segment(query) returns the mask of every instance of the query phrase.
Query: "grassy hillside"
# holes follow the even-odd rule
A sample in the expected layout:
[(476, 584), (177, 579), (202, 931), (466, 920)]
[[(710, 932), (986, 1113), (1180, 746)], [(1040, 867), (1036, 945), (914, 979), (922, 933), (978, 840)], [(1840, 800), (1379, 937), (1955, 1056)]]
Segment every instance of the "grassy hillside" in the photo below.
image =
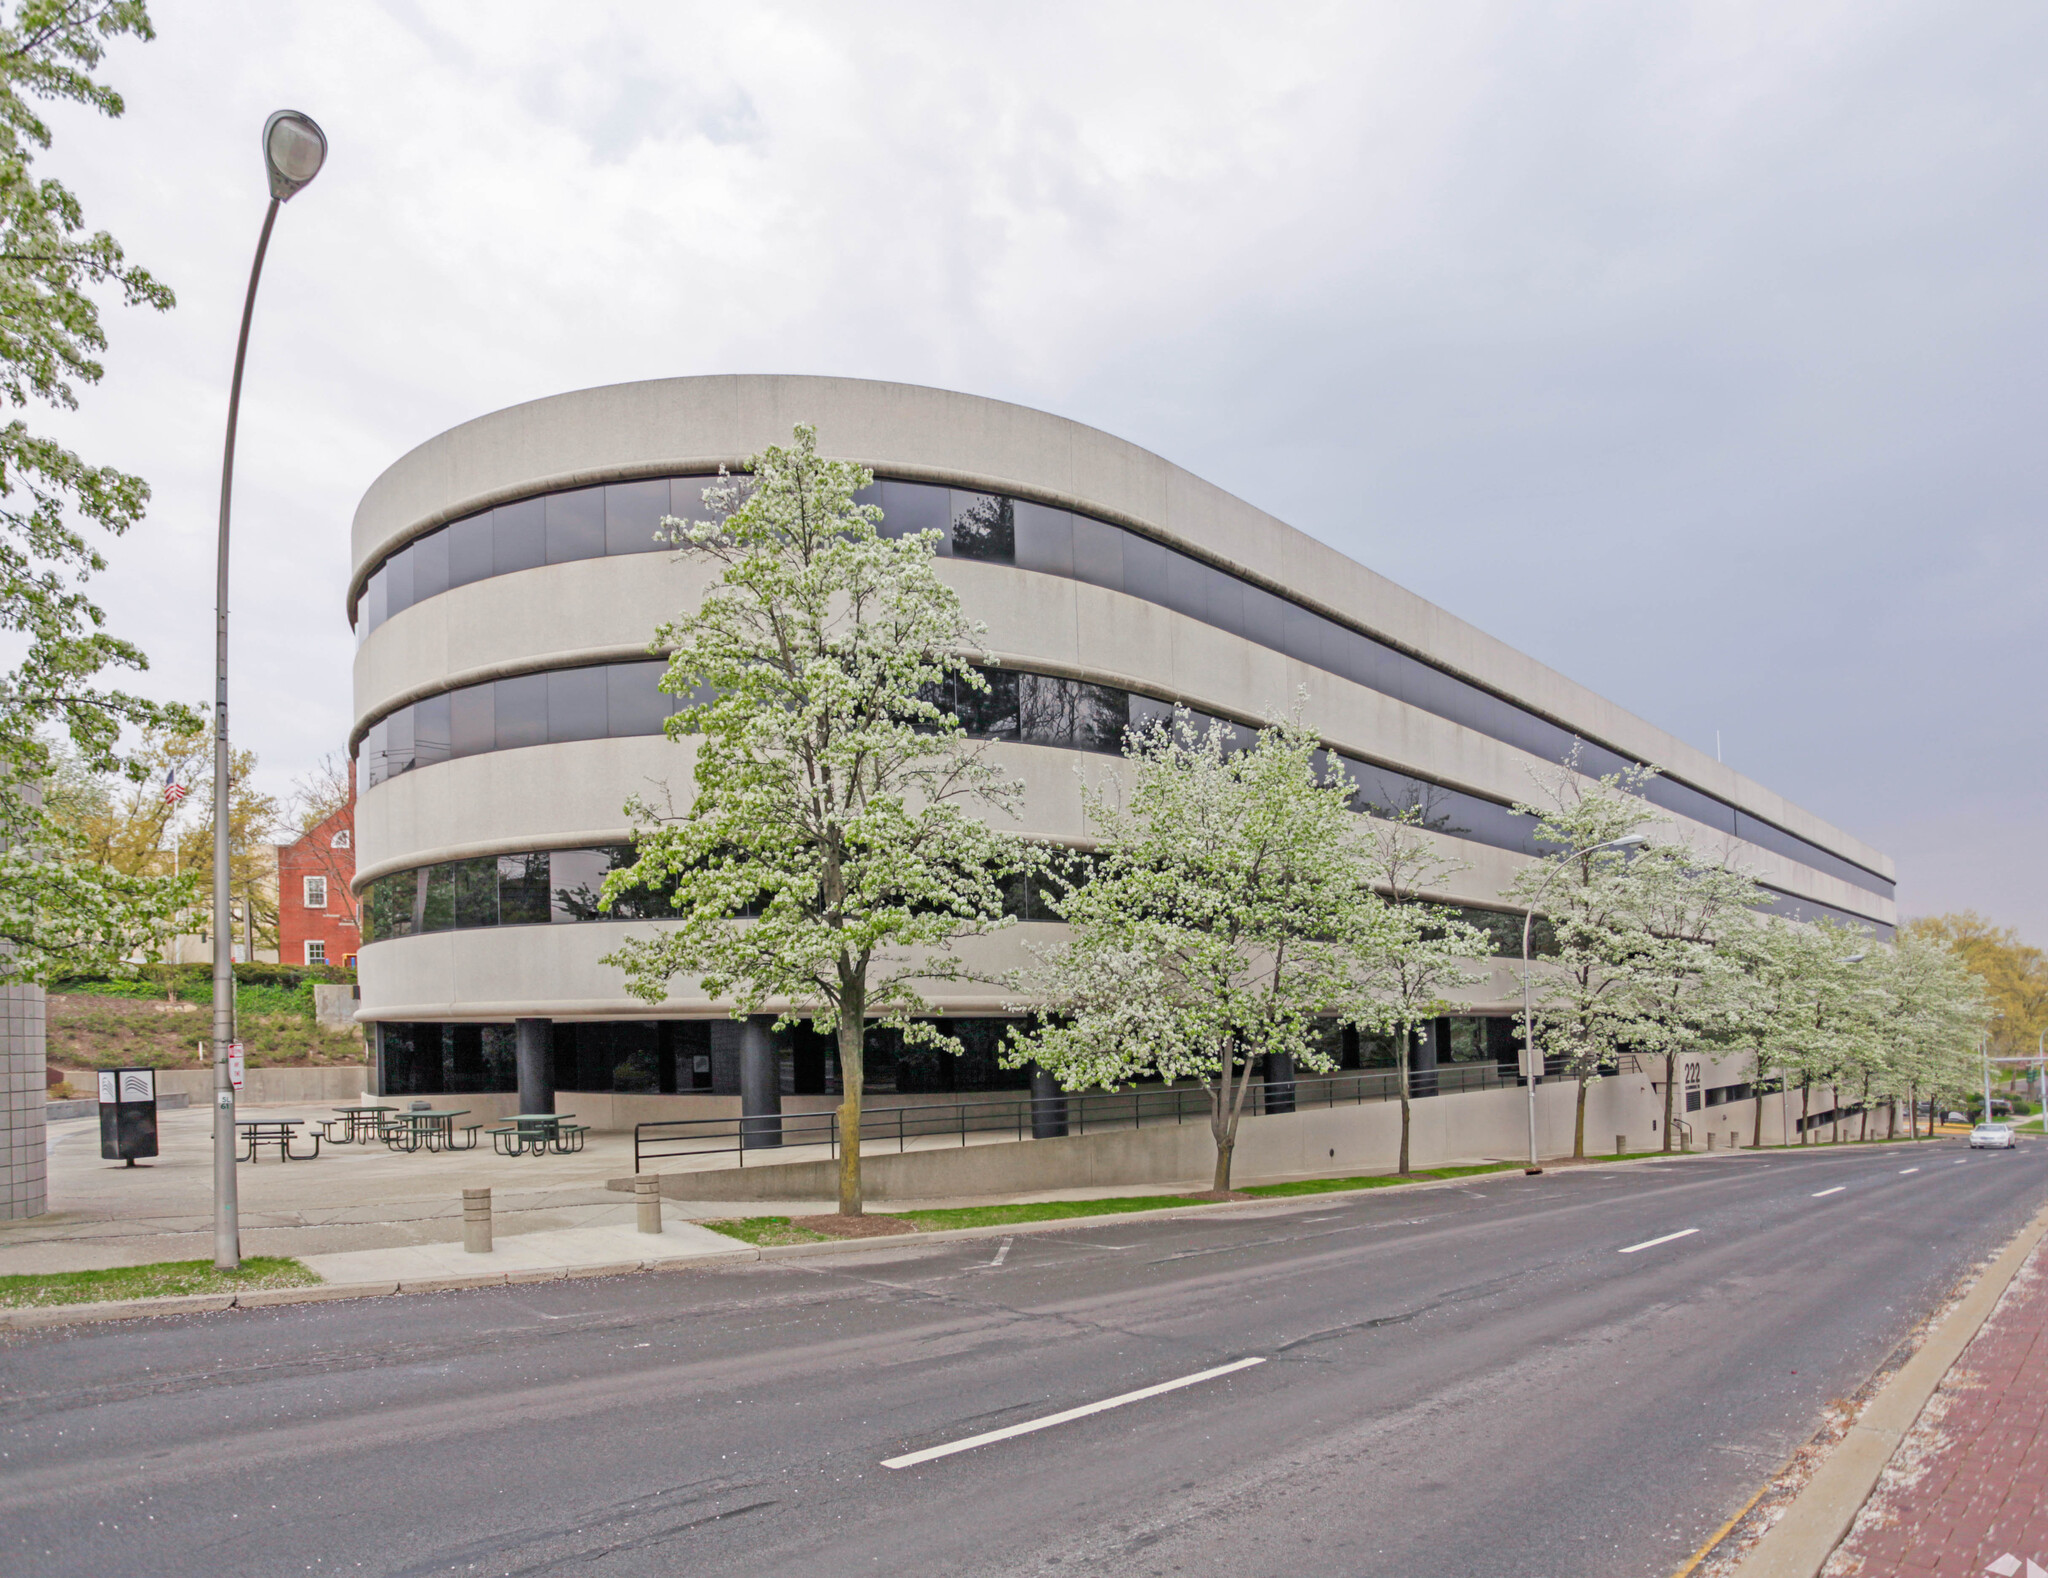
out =
[[(130, 1066), (201, 1068), (207, 1063), (205, 1043), (211, 1032), (211, 977), (204, 968), (185, 968), (167, 982), (160, 974), (154, 981), (67, 980), (52, 984), (47, 1000), (48, 1062), (65, 1069), (88, 1069)], [(314, 1020), (314, 984), (351, 980), (344, 972), (245, 965), (237, 969), (237, 1023), (249, 1066), (313, 1066), (361, 1063), (366, 1055), (360, 1029), (328, 1029)]]

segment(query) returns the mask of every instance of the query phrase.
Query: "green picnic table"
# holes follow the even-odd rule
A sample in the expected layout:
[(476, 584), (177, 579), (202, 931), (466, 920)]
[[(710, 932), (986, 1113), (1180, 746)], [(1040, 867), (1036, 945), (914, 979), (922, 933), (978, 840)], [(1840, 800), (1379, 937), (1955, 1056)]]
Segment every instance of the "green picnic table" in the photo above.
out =
[(454, 1119), (467, 1115), (469, 1109), (417, 1110), (393, 1112), (379, 1120), (379, 1133), (389, 1149), (415, 1152), (423, 1147), (429, 1150), (473, 1149), (480, 1124), (463, 1126), (466, 1143), (458, 1143), (455, 1136)]
[(319, 1120), (325, 1136), (331, 1143), (365, 1143), (378, 1136), (380, 1125), (379, 1115), (397, 1110), (387, 1104), (360, 1104), (333, 1108), (344, 1116), (334, 1120)]
[(570, 1123), (575, 1114), (520, 1114), (491, 1129), (495, 1149), (505, 1156), (540, 1155), (551, 1149), (558, 1155), (581, 1150), (587, 1127)]

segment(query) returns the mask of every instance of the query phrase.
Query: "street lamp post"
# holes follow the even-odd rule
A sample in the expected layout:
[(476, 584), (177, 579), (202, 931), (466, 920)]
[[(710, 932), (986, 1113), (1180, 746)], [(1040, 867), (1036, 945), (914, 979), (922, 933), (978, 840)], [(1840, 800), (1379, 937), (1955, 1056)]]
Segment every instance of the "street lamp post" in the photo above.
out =
[(230, 874), (230, 762), (228, 716), (228, 617), (230, 505), (238, 409), (255, 297), (270, 236), (280, 207), (319, 174), (328, 146), (320, 127), (303, 113), (287, 110), (272, 114), (264, 125), (262, 141), (270, 198), (251, 269), (240, 326), (227, 417), (220, 501), (217, 557), (213, 892), (213, 1039), (215, 1086), (214, 1139), (214, 1265), (221, 1269), (238, 1269), (240, 1260), (236, 1163), (235, 1098), (229, 1060), (234, 1008)]
[(1542, 1074), (1542, 1060), (1534, 1044), (1531, 978), (1531, 933), (1536, 905), (1551, 882), (1571, 861), (1602, 851), (1627, 851), (1642, 847), (1649, 841), (1643, 834), (1632, 834), (1575, 850), (1565, 857), (1541, 883), (1526, 910), (1522, 943), (1523, 1029), (1522, 1063), (1528, 1091), (1527, 1129), (1529, 1158), (1524, 1174), (1535, 1175), (1542, 1173), (1538, 1153), (1536, 1090)]

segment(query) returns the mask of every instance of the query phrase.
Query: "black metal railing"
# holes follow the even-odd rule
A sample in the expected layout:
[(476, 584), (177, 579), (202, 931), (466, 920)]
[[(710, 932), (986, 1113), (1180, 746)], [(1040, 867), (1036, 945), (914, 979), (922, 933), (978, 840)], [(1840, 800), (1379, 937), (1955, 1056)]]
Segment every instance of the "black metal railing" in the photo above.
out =
[[(860, 1127), (862, 1151), (894, 1141), (901, 1153), (911, 1140), (956, 1140), (964, 1147), (974, 1135), (1006, 1135), (1015, 1140), (1077, 1136), (1091, 1132), (1207, 1120), (1211, 1107), (1209, 1087), (1199, 1084), (1142, 1087), (1124, 1091), (1034, 1096), (1026, 1092), (984, 1099), (865, 1108)], [(744, 1167), (749, 1153), (814, 1145), (836, 1158), (842, 1136), (837, 1110), (815, 1112), (640, 1122), (634, 1129), (635, 1173), (649, 1160), (734, 1153)], [(1244, 1115), (1259, 1116), (1399, 1099), (1398, 1070), (1375, 1070), (1253, 1083), (1245, 1094)], [(1409, 1072), (1411, 1099), (1496, 1089), (1522, 1083), (1512, 1064), (1448, 1064)], [(1545, 1074), (1561, 1073), (1562, 1059), (1551, 1059)]]

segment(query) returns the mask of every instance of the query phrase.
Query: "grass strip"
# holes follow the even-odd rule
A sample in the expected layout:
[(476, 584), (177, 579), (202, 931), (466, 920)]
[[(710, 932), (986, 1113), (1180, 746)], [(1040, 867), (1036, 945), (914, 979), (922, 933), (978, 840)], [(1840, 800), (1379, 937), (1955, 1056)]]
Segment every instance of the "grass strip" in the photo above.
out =
[(1247, 1188), (1244, 1192), (1260, 1198), (1281, 1198), (1387, 1187), (1422, 1181), (1438, 1181), (1503, 1171), (1518, 1167), (1519, 1163), (1492, 1163), (1414, 1171), (1407, 1175), (1394, 1174), (1303, 1180)]
[[(1001, 1226), (1136, 1213), (1214, 1203), (1199, 1197), (1159, 1195), (915, 1210), (895, 1213), (921, 1231)], [(1417, 1171), (1407, 1176), (1391, 1175), (1302, 1181), (1254, 1187), (1241, 1192), (1261, 1199), (1383, 1187), (1411, 1182), (1444, 1180), (1511, 1169), (1516, 1163), (1495, 1163)], [(750, 1244), (771, 1246), (825, 1241), (826, 1236), (793, 1225), (789, 1217), (756, 1217), (705, 1221), (699, 1224)]]
[(705, 1220), (697, 1224), (745, 1243), (759, 1247), (777, 1247), (789, 1245), (827, 1242), (827, 1235), (794, 1225), (791, 1218), (786, 1216), (765, 1216), (734, 1219)]
[(899, 1213), (924, 1231), (993, 1226), (1097, 1216), (1125, 1214), (1209, 1203), (1188, 1197), (1167, 1195), (1026, 1203), (972, 1207), (926, 1209)]
[(315, 1285), (322, 1279), (295, 1258), (262, 1256), (246, 1258), (237, 1271), (221, 1271), (204, 1259), (75, 1272), (0, 1276), (0, 1307), (38, 1307), (164, 1296), (220, 1293)]

